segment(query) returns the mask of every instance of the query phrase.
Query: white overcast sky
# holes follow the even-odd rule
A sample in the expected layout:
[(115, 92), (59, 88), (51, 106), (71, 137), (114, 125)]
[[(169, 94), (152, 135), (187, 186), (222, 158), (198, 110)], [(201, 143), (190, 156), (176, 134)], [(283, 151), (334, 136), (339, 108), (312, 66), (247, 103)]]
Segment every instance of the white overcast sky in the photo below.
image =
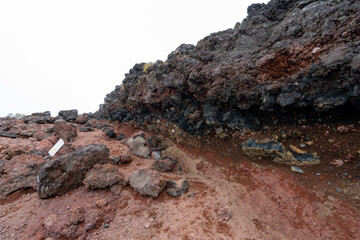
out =
[(265, 1), (238, 0), (206, 1), (199, 0), (165, 1), (160, 0), (144, 1), (95, 1), (87, 0), (81, 1), (73, 0), (51, 1), (53, 0), (35, 1), (0, 0), (0, 117), (12, 113), (30, 114), (30, 113), (50, 110), (55, 117), (60, 109), (78, 109), (79, 113), (96, 111), (107, 93), (111, 92), (116, 85), (120, 85), (125, 73), (136, 63), (166, 60), (168, 54), (182, 43), (196, 44), (199, 40), (211, 33), (234, 27), (237, 22), (241, 22), (246, 16), (247, 6), (252, 3)]

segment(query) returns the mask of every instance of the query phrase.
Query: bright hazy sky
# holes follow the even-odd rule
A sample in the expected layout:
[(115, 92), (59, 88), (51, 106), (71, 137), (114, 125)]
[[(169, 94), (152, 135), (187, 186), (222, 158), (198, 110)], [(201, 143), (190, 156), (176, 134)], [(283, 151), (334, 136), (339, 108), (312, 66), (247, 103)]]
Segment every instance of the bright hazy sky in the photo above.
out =
[(135, 63), (146, 62), (154, 62), (159, 59), (166, 60), (168, 54), (182, 43), (196, 44), (199, 40), (213, 32), (232, 28), (246, 16), (247, 6), (254, 2), (265, 2), (263, 1), (240, 0), (204, 1), (200, 0), (164, 1), (157, 0), (149, 1), (116, 1), (66, 0), (58, 1), (48, 0), (40, 1), (32, 0), (14, 1), (0, 1), (0, 117), (12, 113), (30, 114), (30, 113), (50, 110), (52, 115), (56, 116), (59, 110), (70, 109), (78, 109), (79, 113), (96, 111), (107, 93), (111, 92), (116, 85), (120, 85), (125, 75)]

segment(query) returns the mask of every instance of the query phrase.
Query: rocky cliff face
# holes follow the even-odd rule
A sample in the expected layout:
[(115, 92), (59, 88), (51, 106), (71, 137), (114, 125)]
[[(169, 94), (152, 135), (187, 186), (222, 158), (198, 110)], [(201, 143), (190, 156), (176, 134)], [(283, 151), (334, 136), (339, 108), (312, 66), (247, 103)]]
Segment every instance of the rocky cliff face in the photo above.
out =
[(234, 28), (212, 34), (199, 41), (196, 46), (183, 44), (170, 54), (165, 62), (158, 61), (153, 64), (136, 64), (126, 76), (122, 84), (105, 97), (105, 103), (101, 105), (97, 115), (103, 117), (121, 121), (152, 122), (162, 119), (172, 122), (190, 134), (202, 134), (213, 130), (217, 133), (247, 128), (260, 129), (263, 123), (269, 120), (288, 118), (298, 119), (321, 115), (329, 116), (330, 114), (351, 112), (359, 115), (360, 108), (360, 2), (353, 0), (273, 0), (266, 4), (254, 4), (248, 7), (248, 17), (241, 23), (237, 23)]

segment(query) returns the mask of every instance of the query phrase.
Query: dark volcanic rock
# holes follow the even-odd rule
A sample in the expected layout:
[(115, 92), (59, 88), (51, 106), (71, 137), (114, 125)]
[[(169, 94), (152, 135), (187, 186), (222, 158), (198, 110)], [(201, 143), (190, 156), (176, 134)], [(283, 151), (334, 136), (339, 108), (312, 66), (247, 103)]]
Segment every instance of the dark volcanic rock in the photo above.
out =
[(19, 134), (14, 133), (6, 131), (0, 131), (0, 136), (3, 137), (14, 138), (18, 138), (19, 136)]
[(131, 174), (129, 181), (131, 187), (142, 195), (145, 196), (151, 196), (155, 198), (157, 197), (164, 188), (166, 184), (166, 183), (162, 178), (161, 180), (161, 176), (157, 171), (146, 169), (140, 169)]
[(36, 179), (37, 191), (40, 198), (47, 198), (64, 194), (70, 190), (75, 188), (81, 185), (85, 177), (85, 174), (96, 164), (98, 164), (110, 162), (109, 157), (109, 149), (104, 145), (93, 144), (79, 149), (75, 151), (61, 156), (46, 163), (42, 168)]
[(115, 138), (116, 136), (115, 132), (113, 131), (115, 130), (108, 130), (106, 133), (107, 136), (111, 138)]
[(75, 121), (78, 117), (78, 110), (74, 109), (72, 110), (63, 110), (58, 113), (59, 116), (67, 121)]
[(337, 1), (333, 0), (314, 1), (308, 0), (272, 0), (267, 4), (253, 4), (248, 9), (248, 17), (241, 23), (237, 23), (234, 28), (212, 34), (199, 41), (196, 46), (183, 44), (170, 54), (165, 62), (157, 61), (150, 67), (144, 63), (136, 64), (125, 77), (121, 86), (116, 86), (114, 91), (107, 95), (96, 116), (127, 122), (144, 123), (159, 119), (166, 119), (191, 134), (202, 134), (214, 130), (221, 135), (228, 129), (235, 130), (246, 128), (256, 130), (260, 129), (262, 123), (272, 117), (292, 116), (290, 120), (298, 120), (291, 114), (305, 116), (325, 115), (344, 113), (359, 114), (360, 98), (360, 63), (360, 6), (356, 0)]
[(175, 197), (179, 196), (188, 190), (189, 186), (189, 181), (184, 179), (182, 179), (178, 181), (174, 181), (170, 180), (166, 181), (166, 190), (168, 194)]

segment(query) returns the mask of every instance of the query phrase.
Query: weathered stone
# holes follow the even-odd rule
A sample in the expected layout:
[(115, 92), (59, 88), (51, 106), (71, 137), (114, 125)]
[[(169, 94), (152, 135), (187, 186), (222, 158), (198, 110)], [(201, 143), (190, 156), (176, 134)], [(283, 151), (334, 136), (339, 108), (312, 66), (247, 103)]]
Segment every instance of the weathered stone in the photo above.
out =
[(145, 158), (149, 156), (150, 152), (149, 148), (146, 145), (146, 141), (141, 135), (135, 134), (135, 135), (125, 141), (125, 143), (128, 147), (129, 145), (130, 152), (134, 154)]
[(80, 116), (76, 118), (76, 123), (80, 124), (84, 124), (88, 121), (89, 117), (88, 114), (85, 113)]
[(231, 217), (232, 216), (231, 213), (230, 208), (227, 206), (222, 206), (217, 212), (217, 217), (219, 221), (228, 221)]
[(14, 138), (18, 138), (19, 136), (19, 134), (14, 133), (6, 131), (0, 131), (0, 136), (3, 137)]
[(151, 169), (156, 170), (163, 172), (171, 171), (173, 169), (177, 162), (178, 161), (169, 157), (166, 157), (160, 160), (157, 160), (152, 164)]
[(286, 164), (297, 165), (311, 165), (320, 163), (319, 158), (316, 153), (311, 154), (309, 153), (301, 153), (290, 149), (288, 152), (282, 144), (275, 141), (265, 140), (261, 141), (257, 141), (250, 139), (242, 144), (242, 149), (245, 154), (255, 159), (259, 157), (271, 158), (274, 162)]
[(72, 142), (77, 136), (76, 128), (72, 126), (71, 126), (64, 122), (60, 122), (55, 124), (55, 136), (62, 139), (66, 142)]
[(121, 154), (119, 157), (119, 159), (118, 163), (120, 163), (124, 164), (132, 162), (133, 160), (132, 156), (128, 153), (123, 153), (125, 154)]
[(79, 131), (81, 132), (85, 132), (94, 131), (94, 129), (90, 126), (84, 126), (80, 128)]
[(70, 121), (75, 121), (77, 119), (78, 115), (78, 110), (74, 109), (72, 110), (63, 110), (58, 113), (59, 116), (69, 122)]
[(176, 181), (170, 180), (166, 181), (166, 190), (168, 194), (172, 196), (177, 197), (184, 193), (188, 190), (189, 186), (189, 181), (184, 179), (183, 179)]
[(37, 186), (37, 191), (40, 198), (47, 198), (64, 194), (70, 190), (75, 188), (81, 185), (85, 177), (85, 174), (96, 164), (106, 163), (110, 162), (109, 155), (109, 149), (104, 145), (95, 144), (86, 146), (75, 151), (61, 156), (46, 163), (42, 168), (36, 180)]
[(118, 167), (117, 167), (112, 164), (108, 163), (109, 164), (101, 165), (97, 164), (93, 166), (93, 168), (88, 172), (87, 172), (84, 180), (83, 183), (87, 189), (91, 190), (92, 189), (100, 189), (110, 187), (115, 184), (119, 183), (119, 181), (122, 186), (127, 186), (128, 181), (125, 180), (125, 176), (124, 176), (118, 171)]
[(0, 173), (0, 193), (0, 197), (4, 197), (9, 194), (16, 191), (23, 189), (30, 188), (34, 187), (35, 180), (38, 173), (45, 162), (43, 157), (39, 156), (23, 155), (16, 155), (11, 160), (7, 161), (2, 160), (0, 172), (3, 171), (3, 174)]
[(122, 133), (120, 133), (116, 138), (116, 140), (121, 140), (125, 139), (125, 135)]
[(116, 132), (115, 134), (114, 130), (108, 130), (106, 133), (106, 135), (110, 138), (115, 138), (116, 136)]
[(142, 195), (145, 196), (151, 196), (155, 198), (157, 197), (164, 188), (166, 184), (166, 182), (162, 179), (160, 173), (154, 170), (144, 169), (140, 169), (131, 174), (129, 181), (131, 187)]

